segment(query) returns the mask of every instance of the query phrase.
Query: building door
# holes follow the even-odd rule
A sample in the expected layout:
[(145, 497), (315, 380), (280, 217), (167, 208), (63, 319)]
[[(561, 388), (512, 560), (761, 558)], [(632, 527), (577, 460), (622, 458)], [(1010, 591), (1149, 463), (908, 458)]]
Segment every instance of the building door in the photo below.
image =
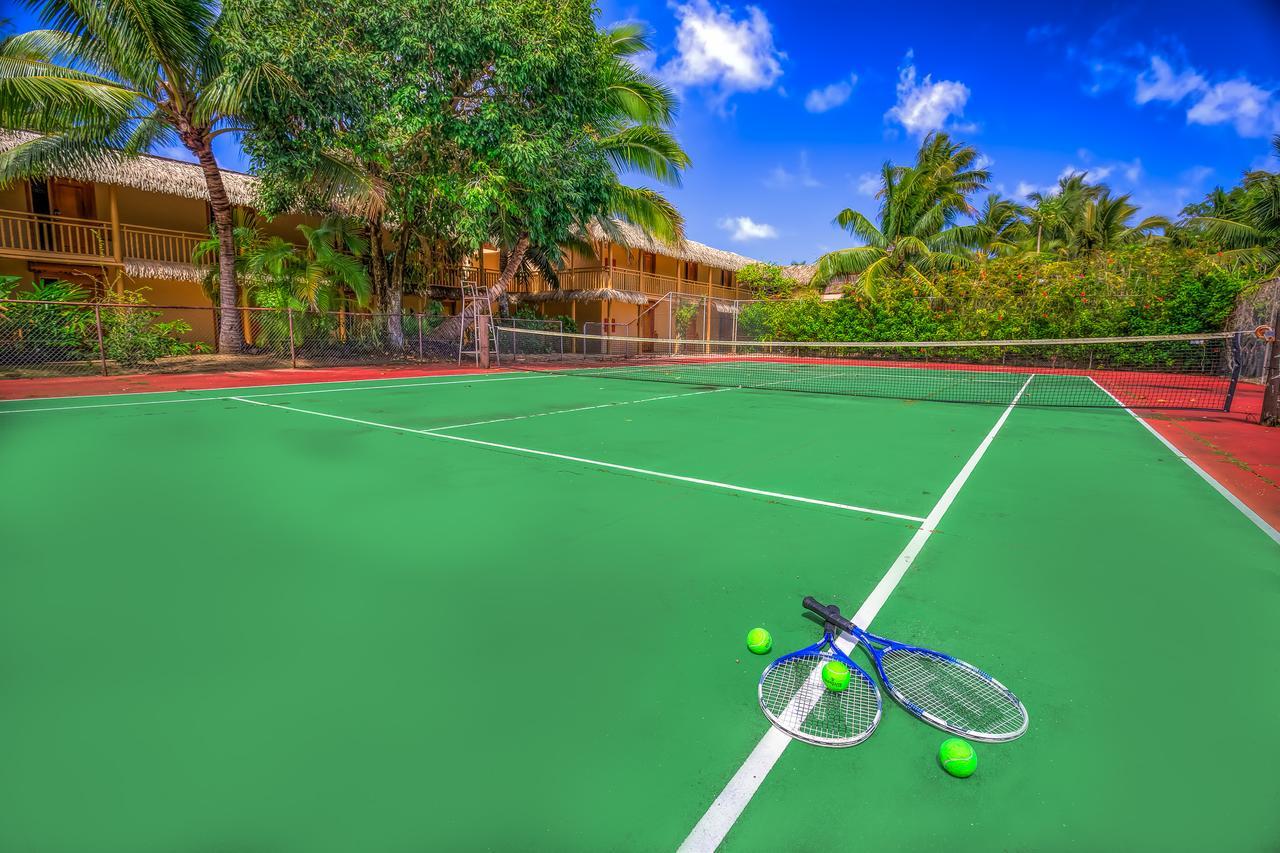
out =
[(52, 179), (49, 183), (49, 201), (51, 208), (50, 213), (56, 216), (84, 219), (93, 218), (95, 210), (93, 189), (92, 185), (83, 182), (60, 179)]

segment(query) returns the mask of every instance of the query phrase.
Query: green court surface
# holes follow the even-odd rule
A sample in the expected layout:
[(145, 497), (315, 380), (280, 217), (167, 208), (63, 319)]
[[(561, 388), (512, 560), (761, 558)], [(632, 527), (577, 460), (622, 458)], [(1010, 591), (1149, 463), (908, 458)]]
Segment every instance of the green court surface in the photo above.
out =
[[(726, 850), (908, 849), (1274, 849), (1280, 841), (1274, 629), (1280, 610), (1280, 546), (1125, 411), (918, 402), (524, 373), (0, 403), (0, 517), (4, 518), (0, 611), (0, 851), (178, 851), (669, 850), (712, 837)], [(756, 683), (768, 659), (746, 652), (746, 630), (765, 625), (782, 653), (818, 639), (799, 602), (807, 593), (857, 611), (894, 565), (912, 558), (871, 625), (879, 633), (945, 650), (983, 666), (1015, 690), (1030, 709), (1030, 731), (1010, 744), (978, 744), (979, 772), (965, 781), (943, 775), (934, 758), (943, 734), (885, 700), (884, 719), (870, 741), (845, 751), (790, 743), (737, 815), (712, 807), (769, 728), (756, 703)]]

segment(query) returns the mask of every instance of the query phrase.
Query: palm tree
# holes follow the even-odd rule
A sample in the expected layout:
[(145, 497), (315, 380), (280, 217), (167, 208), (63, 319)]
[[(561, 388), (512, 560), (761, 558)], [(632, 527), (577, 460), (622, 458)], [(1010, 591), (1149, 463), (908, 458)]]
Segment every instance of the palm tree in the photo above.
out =
[(1053, 250), (1061, 247), (1066, 241), (1070, 227), (1081, 218), (1086, 203), (1107, 191), (1104, 185), (1092, 185), (1087, 182), (1087, 172), (1074, 172), (1060, 178), (1056, 189), (1050, 192), (1032, 192), (1027, 197), (1030, 204), (1025, 210), (1029, 223), (1035, 227), (1035, 252), (1040, 253), (1046, 249)]
[(990, 194), (986, 199), (973, 224), (967, 227), (971, 233), (969, 241), (980, 255), (987, 258), (1010, 254), (1016, 251), (1027, 236), (1027, 223), (1022, 217), (1024, 208), (1015, 202), (1001, 197), (997, 194)]
[[(237, 226), (238, 270), (254, 290), (269, 289), (277, 296), (272, 301), (300, 310), (329, 310), (350, 292), (358, 306), (367, 306), (371, 293), (369, 276), (361, 260), (369, 248), (361, 224), (353, 219), (332, 215), (323, 219), (318, 226), (297, 225), (297, 230), (304, 236), (304, 245), (300, 247), (275, 235), (268, 237), (258, 228), (255, 221), (247, 221)], [(209, 260), (217, 254), (218, 242), (215, 235), (198, 246), (195, 253), (197, 260)]]
[(244, 339), (237, 304), (233, 210), (211, 143), (219, 134), (240, 131), (235, 119), (247, 97), (284, 81), (278, 69), (268, 66), (232, 74), (225, 68), (221, 34), (235, 23), (217, 0), (133, 0), (127, 3), (103, 3), (74, 0), (32, 0), (48, 28), (15, 35), (0, 42), (0, 126), (34, 131), (42, 135), (0, 155), (0, 185), (63, 170), (77, 170), (100, 162), (105, 157), (136, 155), (163, 144), (181, 144), (195, 157), (204, 175), (219, 244), (219, 344), (222, 352), (240, 352)]
[[(1245, 175), (1242, 194), (1232, 193), (1221, 198), (1219, 204), (1188, 222), (1193, 226), (1203, 229), (1206, 235), (1223, 246), (1223, 259), (1228, 262), (1243, 262), (1259, 266), (1264, 280), (1280, 277), (1280, 173), (1257, 169)], [(1273, 155), (1280, 159), (1280, 133), (1271, 140)]]
[(1154, 231), (1172, 229), (1171, 221), (1162, 216), (1148, 216), (1135, 223), (1131, 221), (1139, 212), (1139, 208), (1131, 202), (1129, 194), (1112, 197), (1105, 189), (1102, 193), (1086, 201), (1079, 213), (1078, 220), (1068, 223), (1067, 255), (1071, 257), (1085, 257), (1106, 251), (1120, 244), (1146, 241), (1155, 238)]
[(878, 282), (889, 277), (905, 278), (930, 291), (934, 290), (930, 274), (972, 264), (963, 248), (974, 243), (973, 226), (955, 226), (957, 216), (975, 212), (967, 197), (985, 187), (990, 173), (975, 167), (978, 154), (974, 148), (953, 143), (946, 134), (938, 133), (925, 138), (913, 166), (901, 167), (886, 163), (882, 168), (878, 226), (859, 212), (847, 207), (836, 216), (835, 224), (863, 241), (864, 245), (828, 253), (819, 259), (813, 283), (821, 287), (836, 278), (857, 276), (864, 294), (874, 295)]

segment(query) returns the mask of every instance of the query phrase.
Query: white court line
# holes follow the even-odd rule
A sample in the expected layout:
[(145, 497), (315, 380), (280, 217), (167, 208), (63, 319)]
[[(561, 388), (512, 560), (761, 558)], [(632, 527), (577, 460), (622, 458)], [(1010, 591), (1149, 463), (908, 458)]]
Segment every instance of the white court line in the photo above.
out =
[(759, 489), (586, 458), (437, 432), (427, 429), (417, 429), (259, 401), (245, 397), (232, 397), (231, 399), (259, 406), (321, 417), (378, 428), (482, 446), (529, 455), (551, 458), (663, 479), (672, 480), (798, 503), (827, 507), (863, 514), (882, 516), (918, 523), (928, 522), (926, 518), (871, 508)]
[[(289, 382), (254, 385), (223, 386), (197, 389), (176, 389), (172, 391), (146, 391), (124, 392), (116, 394), (99, 394), (67, 395), (32, 398), (19, 398), (0, 400), (0, 403), (92, 398), (103, 397), (118, 397), (176, 393), (183, 391), (231, 391), (252, 390), (256, 388), (278, 388), (282, 387), (337, 384), (390, 382), (397, 381), (403, 377), (387, 377), (356, 380), (327, 380), (315, 382)], [(489, 375), (492, 371), (485, 372), (470, 372), (427, 374), (417, 378), (430, 378), (434, 376), (447, 377)], [(121, 376), (121, 381), (128, 377)], [(94, 377), (98, 378), (113, 378), (111, 377)]]
[[(719, 846), (792, 739), (771, 725), (760, 741), (680, 846), (679, 850), (688, 853), (709, 853)], [(1035, 375), (1031, 374), (930, 512), (921, 526), (850, 621), (866, 629), (871, 623), (936, 529), (941, 520), (999, 432)], [(836, 642), (846, 653), (851, 652), (856, 643), (842, 635)]]
[(523, 415), (459, 424), (430, 428), (433, 432), (528, 419), (621, 406), (657, 401), (737, 390), (733, 387), (708, 390), (644, 398), (635, 400), (612, 402), (588, 406)]
[(1280, 532), (1228, 490), (1210, 474), (1180, 450), (1145, 420), (1137, 414), (1091, 377), (1088, 377), (1099, 389), (1114, 401), (1196, 473), (1274, 541), (1280, 545)]
[[(0, 409), (0, 415), (90, 409), (160, 405), (253, 398), (287, 397), (328, 393), (352, 392), (398, 388), (430, 387), (461, 384), (470, 384), (538, 378), (555, 378), (555, 374), (522, 374), (484, 379), (468, 379), (439, 382), (408, 383), (370, 386), (366, 385), (348, 388), (332, 388), (256, 394), (229, 395), (206, 397), (186, 397), (175, 399), (82, 405), (76, 406), (43, 407), (23, 409)], [(145, 393), (179, 393), (175, 392), (140, 392)], [(484, 374), (465, 374), (469, 376)]]

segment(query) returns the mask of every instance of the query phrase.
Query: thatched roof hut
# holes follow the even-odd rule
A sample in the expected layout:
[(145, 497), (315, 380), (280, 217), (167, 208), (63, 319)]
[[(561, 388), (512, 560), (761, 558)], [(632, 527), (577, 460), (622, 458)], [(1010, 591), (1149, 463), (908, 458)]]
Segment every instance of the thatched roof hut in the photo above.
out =
[(532, 303), (566, 301), (611, 301), (632, 304), (646, 304), (649, 298), (642, 293), (605, 288), (600, 289), (560, 289), (528, 293), (511, 294), (513, 301)]
[[(207, 200), (209, 196), (203, 172), (198, 165), (153, 155), (126, 156), (115, 152), (105, 151), (90, 164), (49, 176), (111, 185), (196, 199)], [(222, 173), (226, 190), (233, 204), (246, 207), (256, 207), (258, 203), (258, 179), (251, 175), (223, 169)], [(38, 137), (35, 133), (0, 129), (0, 151), (6, 151)]]
[[(635, 225), (615, 220), (614, 224), (622, 238), (619, 244), (629, 249), (649, 252), (735, 272), (750, 264), (757, 263), (755, 259), (719, 249), (691, 240), (684, 240), (679, 244), (673, 245), (651, 238)], [(611, 240), (600, 226), (592, 226), (590, 235), (592, 240)]]

